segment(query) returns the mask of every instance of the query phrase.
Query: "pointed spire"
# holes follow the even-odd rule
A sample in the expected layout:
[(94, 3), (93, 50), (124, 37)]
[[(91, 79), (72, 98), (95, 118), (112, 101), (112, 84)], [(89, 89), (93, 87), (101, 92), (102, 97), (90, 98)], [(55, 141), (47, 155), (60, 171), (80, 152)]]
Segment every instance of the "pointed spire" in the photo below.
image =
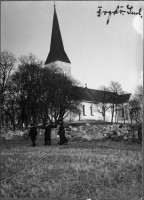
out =
[(65, 52), (62, 39), (60, 30), (58, 21), (55, 5), (55, 1), (54, 3), (54, 8), (53, 23), (51, 39), (50, 51), (49, 53), (46, 61), (45, 64), (48, 64), (52, 62), (58, 61), (67, 62), (65, 63), (70, 63), (70, 61), (68, 57)]

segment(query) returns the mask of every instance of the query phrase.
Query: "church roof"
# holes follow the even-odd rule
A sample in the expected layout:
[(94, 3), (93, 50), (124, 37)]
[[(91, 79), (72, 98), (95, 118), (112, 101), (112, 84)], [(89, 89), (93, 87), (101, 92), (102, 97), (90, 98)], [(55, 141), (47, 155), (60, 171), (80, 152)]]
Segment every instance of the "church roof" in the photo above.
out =
[(130, 98), (131, 94), (129, 93), (130, 94), (125, 94), (119, 95), (119, 97), (117, 99), (117, 104), (119, 104), (126, 103)]
[(63, 43), (60, 30), (58, 20), (56, 10), (54, 5), (53, 25), (52, 29), (51, 40), (50, 51), (46, 60), (45, 64), (48, 64), (56, 61), (60, 61), (68, 63), (70, 63), (70, 61), (64, 49)]
[(115, 103), (119, 104), (127, 102), (129, 99), (131, 94), (127, 94), (119, 95), (115, 92), (104, 91), (100, 90), (91, 89), (89, 88), (77, 87), (77, 93), (78, 91), (81, 95), (80, 94), (80, 99), (78, 100), (83, 101), (84, 101), (92, 103), (104, 102), (105, 103)]

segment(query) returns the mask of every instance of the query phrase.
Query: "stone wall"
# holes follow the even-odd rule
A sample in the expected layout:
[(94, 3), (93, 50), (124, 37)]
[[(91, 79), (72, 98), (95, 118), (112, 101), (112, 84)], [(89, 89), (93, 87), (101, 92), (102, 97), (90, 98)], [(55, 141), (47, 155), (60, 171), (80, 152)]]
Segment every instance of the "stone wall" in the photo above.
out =
[(89, 140), (94, 139), (112, 138), (120, 138), (126, 140), (130, 140), (134, 138), (136, 139), (138, 138), (138, 134), (137, 130), (133, 130), (133, 129), (126, 125), (122, 125), (124, 126), (122, 128), (121, 125), (115, 125), (115, 124), (111, 126), (109, 125), (93, 125), (87, 124), (84, 126), (80, 126), (76, 128), (77, 127), (70, 127), (70, 129), (66, 131), (66, 135), (70, 135), (71, 137), (76, 136), (78, 138), (84, 138)]
[[(120, 138), (126, 140), (136, 139), (138, 138), (138, 134), (137, 130), (132, 129), (132, 127), (125, 125), (117, 125), (115, 124), (111, 126), (109, 125), (93, 125), (87, 124), (82, 126), (76, 127), (69, 126), (69, 128), (65, 128), (66, 134), (65, 134), (68, 139), (70, 139), (74, 137), (90, 140), (94, 139), (95, 140), (100, 140), (106, 138)], [(5, 138), (7, 140), (29, 140), (29, 130), (21, 131), (22, 130), (14, 131), (8, 130), (6, 133), (5, 130), (2, 130), (1, 133), (1, 138)], [(51, 136), (52, 139), (57, 139), (59, 138), (58, 133), (58, 128), (54, 128), (56, 129), (52, 129)], [(37, 131), (38, 133), (37, 140), (43, 140), (44, 138), (44, 129), (38, 129)]]

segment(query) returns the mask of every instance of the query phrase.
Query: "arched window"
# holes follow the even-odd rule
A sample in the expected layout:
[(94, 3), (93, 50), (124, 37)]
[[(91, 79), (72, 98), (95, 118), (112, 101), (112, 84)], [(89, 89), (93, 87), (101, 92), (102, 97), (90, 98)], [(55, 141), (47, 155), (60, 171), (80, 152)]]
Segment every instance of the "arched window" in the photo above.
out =
[(93, 108), (91, 104), (90, 109), (91, 116), (95, 116), (93, 114)]
[(124, 111), (123, 107), (121, 111), (122, 117), (123, 119), (124, 117)]
[(83, 105), (83, 116), (86, 116), (85, 109), (85, 105)]

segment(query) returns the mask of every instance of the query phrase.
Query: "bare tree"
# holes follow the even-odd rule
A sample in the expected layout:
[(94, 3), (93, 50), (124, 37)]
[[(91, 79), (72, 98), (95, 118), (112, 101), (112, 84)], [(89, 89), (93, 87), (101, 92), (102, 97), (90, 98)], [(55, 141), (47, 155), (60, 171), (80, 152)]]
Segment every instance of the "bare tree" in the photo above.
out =
[(19, 67), (12, 77), (13, 82), (15, 86), (15, 90), (18, 94), (18, 98), (17, 102), (19, 106), (19, 117), (23, 123), (28, 124), (31, 120), (36, 124), (42, 119), (44, 126), (47, 120), (52, 120), (52, 116), (56, 123), (63, 120), (67, 116), (69, 111), (78, 112), (79, 100), (78, 96), (81, 95), (75, 91), (74, 86), (78, 84), (73, 80), (61, 73), (61, 71), (54, 66), (50, 67), (43, 67), (41, 62), (34, 56), (30, 54), (29, 56), (20, 56), (20, 63)]
[(110, 82), (109, 91), (114, 92), (116, 92), (118, 94), (124, 94), (124, 92), (122, 88), (121, 84), (115, 81), (112, 81)]
[(131, 121), (132, 122), (133, 118), (137, 124), (138, 123), (142, 122), (143, 118), (142, 112), (143, 108), (143, 87), (140, 85), (138, 85), (135, 92), (132, 97), (132, 98), (129, 102), (129, 113)]
[[(118, 95), (123, 94), (124, 94), (124, 92), (120, 83), (113, 81), (110, 82), (109, 91), (110, 91), (116, 94), (114, 95), (113, 96), (113, 100), (112, 98), (113, 103), (111, 104), (112, 112), (111, 122), (113, 122), (114, 112), (116, 109), (117, 111), (117, 103), (116, 105), (117, 94), (120, 94)], [(115, 115), (115, 119), (116, 121), (116, 117)]]
[[(1, 101), (1, 112), (0, 114), (2, 119), (4, 118), (3, 107), (4, 107), (5, 95), (7, 88), (7, 84), (11, 73), (14, 68), (16, 61), (17, 61), (15, 57), (12, 53), (9, 53), (8, 51), (5, 51), (1, 52), (1, 59), (0, 63), (1, 67), (0, 74), (0, 81), (1, 89), (0, 87), (1, 93), (1, 97), (0, 95)], [(0, 123), (0, 128), (1, 126), (1, 121)]]
[(134, 96), (136, 100), (137, 99), (141, 105), (143, 101), (143, 86), (142, 85), (138, 85), (136, 88)]
[(16, 85), (15, 90), (17, 91), (19, 98), (18, 97), (19, 112), (20, 116), (19, 117), (21, 120), (22, 124), (25, 123), (27, 127), (29, 121), (32, 119), (35, 124), (37, 123), (37, 116), (38, 106), (39, 102), (38, 101), (40, 96), (42, 92), (42, 66), (42, 62), (37, 59), (34, 55), (31, 54), (27, 56), (22, 56), (19, 58), (20, 62), (19, 66), (17, 70), (13, 75), (12, 79), (14, 84)]
[[(12, 53), (9, 53), (8, 51), (5, 51), (1, 52), (1, 71), (0, 75), (1, 83), (1, 97), (6, 90), (8, 80), (11, 73), (14, 68), (16, 61), (17, 61), (15, 57)], [(2, 101), (5, 101), (3, 100), (5, 99), (1, 98)]]
[(13, 129), (15, 129), (15, 121), (18, 117), (18, 106), (17, 102), (18, 98), (18, 94), (15, 90), (14, 85), (11, 79), (11, 77), (10, 77), (7, 84), (7, 91), (8, 92), (4, 93), (4, 96), (5, 100), (3, 106), (2, 104), (2, 109), (3, 113), (2, 120), (3, 125), (5, 125), (5, 121), (6, 123), (7, 121), (6, 119), (10, 119), (8, 121), (11, 121), (12, 126), (13, 124)]
[(138, 103), (137, 99), (134, 99), (133, 97), (133, 99), (129, 101), (129, 112), (131, 120), (132, 123), (133, 118), (137, 124), (138, 123), (140, 119), (140, 115), (141, 109), (139, 102)]
[(110, 97), (109, 89), (105, 86), (102, 86), (98, 89), (100, 89), (98, 93), (95, 97), (96, 101), (96, 111), (97, 111), (102, 114), (104, 120), (105, 122), (106, 113), (109, 109), (111, 107), (109, 103)]
[[(51, 78), (50, 84), (51, 86), (47, 92), (49, 92), (49, 95), (47, 95), (49, 100), (49, 108), (48, 110), (50, 115), (55, 119), (55, 123), (58, 123), (68, 116), (69, 112), (78, 113), (79, 113), (79, 106), (80, 102), (79, 101), (80, 93), (77, 93), (76, 87), (77, 83), (75, 80), (68, 77), (63, 74), (59, 73), (55, 73)], [(75, 84), (75, 88), (74, 86)]]
[(30, 64), (28, 65), (35, 64), (41, 65), (44, 63), (42, 61), (37, 58), (34, 54), (30, 53), (29, 55), (24, 55), (19, 57), (19, 62), (20, 60), (21, 65), (27, 65)]

